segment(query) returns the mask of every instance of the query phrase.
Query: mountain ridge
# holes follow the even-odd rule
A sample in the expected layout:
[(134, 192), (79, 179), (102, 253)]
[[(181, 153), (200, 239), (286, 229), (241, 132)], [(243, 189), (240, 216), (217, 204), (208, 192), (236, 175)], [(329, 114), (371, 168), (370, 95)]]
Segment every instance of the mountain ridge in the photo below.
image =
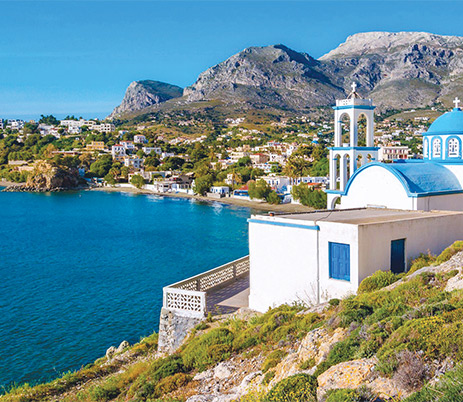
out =
[[(122, 104), (112, 113), (111, 118), (126, 112), (148, 113), (160, 107), (172, 107), (185, 108), (194, 103), (220, 102), (224, 106), (252, 109), (273, 108), (285, 111), (308, 112), (311, 108), (329, 106), (349, 93), (352, 82), (357, 82), (359, 94), (372, 98), (380, 111), (391, 109), (403, 109), (428, 106), (439, 103), (451, 106), (451, 98), (463, 90), (463, 37), (439, 35), (425, 32), (378, 32), (354, 33), (337, 47), (317, 59), (304, 52), (299, 52), (281, 44), (259, 47), (248, 47), (202, 72), (193, 84), (185, 88), (180, 96), (155, 102), (138, 104), (131, 108), (130, 101), (120, 112)], [(132, 98), (137, 99), (136, 94), (132, 94)]]

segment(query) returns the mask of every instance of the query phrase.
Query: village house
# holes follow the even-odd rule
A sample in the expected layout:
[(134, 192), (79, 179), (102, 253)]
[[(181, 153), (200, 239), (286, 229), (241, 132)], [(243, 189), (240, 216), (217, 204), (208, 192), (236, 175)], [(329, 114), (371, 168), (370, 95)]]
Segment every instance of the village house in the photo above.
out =
[(134, 138), (134, 143), (137, 144), (143, 144), (148, 142), (145, 136), (143, 135), (135, 135)]
[(92, 141), (92, 142), (86, 145), (86, 150), (89, 151), (102, 151), (106, 150), (105, 145), (103, 141)]
[(381, 162), (399, 160), (403, 160), (408, 159), (409, 154), (411, 150), (406, 146), (382, 146), (379, 148), (378, 159)]
[(136, 169), (140, 169), (143, 165), (143, 159), (137, 157), (129, 156), (125, 156), (123, 159), (124, 166), (128, 167), (132, 167)]
[(111, 147), (111, 153), (113, 158), (115, 158), (119, 156), (125, 156), (126, 154), (126, 148), (124, 145), (120, 144), (116, 144)]
[(126, 152), (130, 153), (134, 151), (136, 149), (133, 142), (132, 141), (128, 141), (125, 140), (120, 142), (120, 144), (125, 148)]
[(146, 147), (142, 147), (143, 152), (147, 155), (154, 153), (159, 155), (163, 152), (162, 151), (160, 147), (148, 147), (144, 146)]

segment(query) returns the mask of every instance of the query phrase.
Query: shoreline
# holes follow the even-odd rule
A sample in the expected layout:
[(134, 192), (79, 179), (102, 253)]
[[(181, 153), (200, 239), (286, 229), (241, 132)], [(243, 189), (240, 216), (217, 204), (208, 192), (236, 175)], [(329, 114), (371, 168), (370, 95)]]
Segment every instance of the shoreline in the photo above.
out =
[[(143, 189), (138, 189), (134, 187), (118, 187), (107, 186), (103, 187), (94, 187), (70, 189), (68, 191), (92, 191), (115, 192), (121, 192), (146, 195), (155, 195), (163, 197), (183, 198), (192, 199), (203, 202), (211, 203), (216, 202), (228, 205), (232, 205), (242, 207), (261, 212), (273, 212), (290, 213), (309, 212), (313, 210), (312, 208), (297, 204), (282, 204), (274, 205), (263, 202), (259, 202), (247, 200), (243, 200), (230, 197), (217, 198), (213, 198), (183, 193), (158, 193)], [(0, 187), (6, 187), (21, 184), (7, 181), (0, 180)]]
[(248, 208), (262, 212), (281, 212), (285, 213), (304, 212), (309, 212), (314, 210), (312, 208), (297, 204), (282, 204), (274, 205), (262, 202), (258, 202), (227, 197), (219, 198), (210, 198), (202, 196), (180, 193), (157, 193), (144, 189), (138, 189), (134, 187), (91, 187), (86, 190), (87, 191), (125, 192), (136, 194), (151, 195), (155, 195), (163, 197), (182, 198), (194, 199), (200, 201), (210, 203), (216, 202), (228, 205), (233, 205)]

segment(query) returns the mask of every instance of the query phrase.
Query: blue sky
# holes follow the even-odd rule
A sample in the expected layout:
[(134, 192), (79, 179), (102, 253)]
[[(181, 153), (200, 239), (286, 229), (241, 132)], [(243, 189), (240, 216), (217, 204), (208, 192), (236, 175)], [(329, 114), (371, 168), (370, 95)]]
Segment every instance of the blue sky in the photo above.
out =
[(62, 116), (69, 113), (91, 117), (104, 117), (120, 102), (129, 83), (134, 80), (151, 79), (187, 86), (195, 81), (199, 73), (246, 47), (282, 43), (294, 49), (319, 57), (345, 40), (349, 34), (367, 31), (425, 31), (440, 34), (463, 35), (463, 1), (384, 1), (376, 0), (354, 1), (264, 1), (212, 1), (120, 1), (83, 1), (79, 0), (31, 1), (0, 1), (0, 117), (36, 117), (42, 113)]

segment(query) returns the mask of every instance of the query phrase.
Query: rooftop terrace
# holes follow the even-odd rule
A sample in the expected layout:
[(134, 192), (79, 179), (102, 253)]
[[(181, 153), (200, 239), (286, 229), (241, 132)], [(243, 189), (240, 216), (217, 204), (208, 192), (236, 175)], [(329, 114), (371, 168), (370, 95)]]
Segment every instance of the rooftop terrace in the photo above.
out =
[(434, 217), (454, 215), (461, 215), (463, 212), (453, 211), (416, 211), (400, 210), (377, 208), (359, 208), (355, 209), (326, 210), (303, 213), (279, 214), (264, 216), (252, 216), (252, 219), (271, 221), (282, 221), (282, 219), (296, 221), (301, 221), (315, 225), (321, 221), (326, 222), (344, 223), (348, 224), (361, 225), (400, 221), (412, 219), (429, 218)]

